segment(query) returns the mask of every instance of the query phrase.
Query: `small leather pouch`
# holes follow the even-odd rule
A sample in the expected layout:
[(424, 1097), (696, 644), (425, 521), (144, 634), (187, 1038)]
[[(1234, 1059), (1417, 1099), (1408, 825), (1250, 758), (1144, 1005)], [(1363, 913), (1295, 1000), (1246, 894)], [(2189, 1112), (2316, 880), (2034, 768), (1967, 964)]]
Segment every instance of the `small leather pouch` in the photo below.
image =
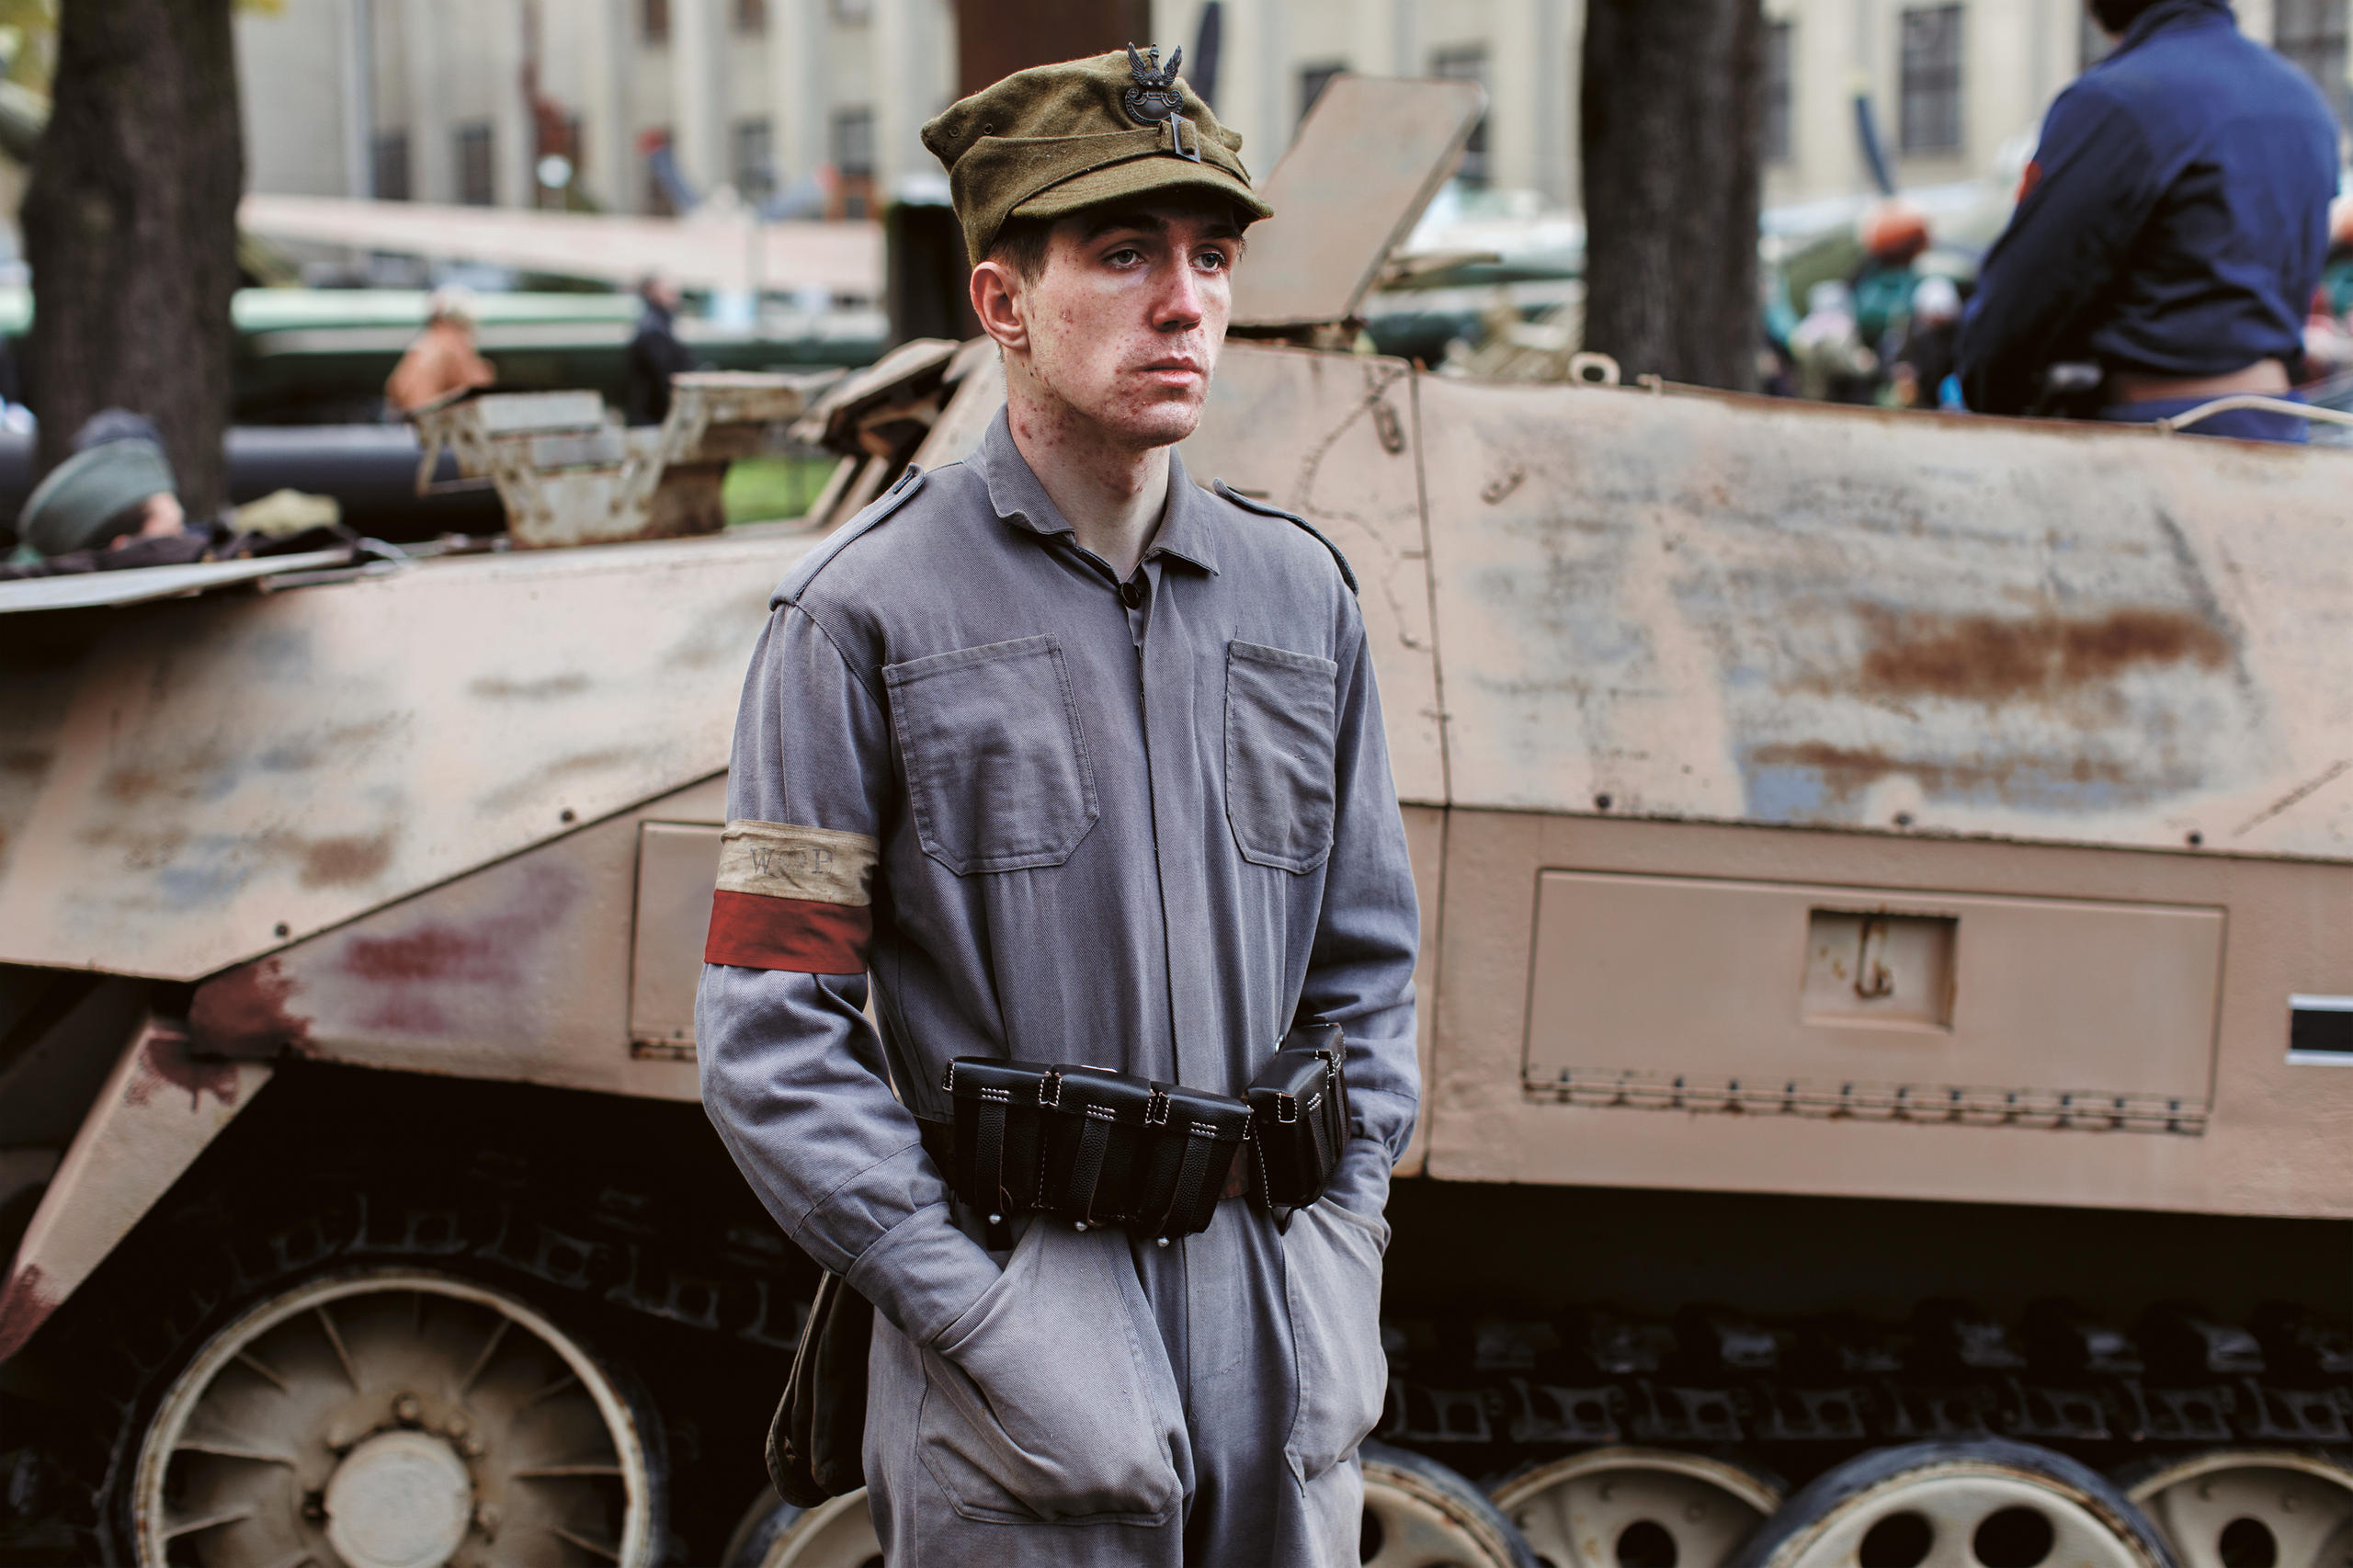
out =
[(1155, 1151), (1166, 1128), (1163, 1096), (1154, 1083), (1132, 1075), (1084, 1065), (1057, 1065), (1049, 1086), (1051, 1114), (1046, 1121), (1045, 1209), (1082, 1225), (1122, 1224), (1158, 1218), (1150, 1209)]
[(955, 1134), (953, 1169), (947, 1173), (958, 1195), (997, 1224), (1011, 1215), (1045, 1208), (1042, 1186), (1047, 1122), (1052, 1108), (1045, 1097), (1057, 1070), (1040, 1064), (962, 1056), (949, 1062), (944, 1085), (952, 1100)]
[(864, 1485), (862, 1457), (872, 1306), (838, 1275), (824, 1272), (792, 1360), (783, 1395), (770, 1426), (765, 1457), (771, 1480), (780, 1497), (796, 1507), (810, 1508)]
[(1248, 1102), (1232, 1096), (1156, 1083), (1152, 1085), (1162, 1100), (1156, 1112), (1161, 1129), (1152, 1146), (1152, 1164), (1146, 1185), (1147, 1229), (1163, 1242), (1206, 1230), (1250, 1134), (1253, 1117)]
[(1348, 1137), (1349, 1115), (1343, 1062), (1344, 1042), (1339, 1026), (1318, 1021), (1296, 1026), (1246, 1088), (1259, 1162), (1259, 1196), (1269, 1208), (1298, 1208), (1316, 1201), (1328, 1183)]

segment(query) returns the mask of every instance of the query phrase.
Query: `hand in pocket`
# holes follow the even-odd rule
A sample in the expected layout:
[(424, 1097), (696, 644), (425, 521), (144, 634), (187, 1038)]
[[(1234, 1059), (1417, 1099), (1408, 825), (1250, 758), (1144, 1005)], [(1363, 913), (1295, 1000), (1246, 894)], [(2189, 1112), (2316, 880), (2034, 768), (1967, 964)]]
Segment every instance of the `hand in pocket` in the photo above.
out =
[(1158, 1521), (1173, 1514), (1184, 1491), (1176, 1462), (1187, 1443), (1175, 1380), (1118, 1232), (1081, 1233), (1042, 1220), (1027, 1231), (1000, 1278), (923, 1357), (928, 1386), (919, 1426), (925, 1461), (961, 1513), (980, 1518)]

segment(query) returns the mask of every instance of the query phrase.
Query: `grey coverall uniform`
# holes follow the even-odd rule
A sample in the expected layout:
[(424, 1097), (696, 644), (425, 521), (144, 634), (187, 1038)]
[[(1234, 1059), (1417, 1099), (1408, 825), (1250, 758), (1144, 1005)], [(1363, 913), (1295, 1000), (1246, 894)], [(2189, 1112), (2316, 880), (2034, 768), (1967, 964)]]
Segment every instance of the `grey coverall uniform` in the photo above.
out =
[[(1174, 459), (1161, 528), (1126, 583), (1080, 544), (1015, 447), (1002, 415), (972, 460), (906, 478), (787, 576), (752, 664), (734, 738), (728, 827), (696, 1027), (705, 1103), (722, 1138), (789, 1237), (877, 1306), (864, 1459), (875, 1519), (891, 1563), (1355, 1564), (1362, 1492), (1355, 1449), (1380, 1416), (1386, 1381), (1377, 1315), (1388, 1171), (1409, 1136), (1418, 1095), (1412, 981), (1418, 917), (1362, 619), (1338, 554), (1298, 519), (1196, 486)], [(1301, 1011), (1342, 1024), (1355, 1127), (1330, 1196), (1279, 1227), (1245, 1199), (1222, 1202), (1210, 1229), (1168, 1246), (1034, 1220), (996, 1255), (919, 1143), (916, 1116), (948, 1117), (942, 1069), (959, 1054), (1083, 1063), (1235, 1094)], [(865, 1018), (865, 970), (875, 977), (880, 1038)]]

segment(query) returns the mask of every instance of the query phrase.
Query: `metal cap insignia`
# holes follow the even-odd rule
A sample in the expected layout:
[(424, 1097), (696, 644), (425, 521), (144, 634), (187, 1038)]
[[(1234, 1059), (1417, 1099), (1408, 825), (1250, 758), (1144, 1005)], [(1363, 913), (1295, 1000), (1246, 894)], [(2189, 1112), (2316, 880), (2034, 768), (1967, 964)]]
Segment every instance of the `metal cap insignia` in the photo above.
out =
[(1181, 100), (1176, 80), (1183, 54), (1181, 47), (1173, 51), (1165, 67), (1160, 67), (1157, 47), (1149, 47), (1142, 55), (1132, 44), (1126, 47), (1134, 84), (1123, 92), (1122, 102), (1126, 114), (1139, 125), (1157, 125), (1180, 111)]

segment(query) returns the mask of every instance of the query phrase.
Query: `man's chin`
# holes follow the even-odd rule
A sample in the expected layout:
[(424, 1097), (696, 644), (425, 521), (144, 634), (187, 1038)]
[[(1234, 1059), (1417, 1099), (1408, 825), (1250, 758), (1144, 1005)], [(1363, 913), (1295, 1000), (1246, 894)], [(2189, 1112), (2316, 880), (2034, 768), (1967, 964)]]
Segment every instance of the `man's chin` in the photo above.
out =
[(1204, 408), (1201, 399), (1166, 400), (1120, 410), (1116, 415), (1099, 421), (1120, 443), (1140, 449), (1173, 445), (1190, 437), (1199, 425)]

